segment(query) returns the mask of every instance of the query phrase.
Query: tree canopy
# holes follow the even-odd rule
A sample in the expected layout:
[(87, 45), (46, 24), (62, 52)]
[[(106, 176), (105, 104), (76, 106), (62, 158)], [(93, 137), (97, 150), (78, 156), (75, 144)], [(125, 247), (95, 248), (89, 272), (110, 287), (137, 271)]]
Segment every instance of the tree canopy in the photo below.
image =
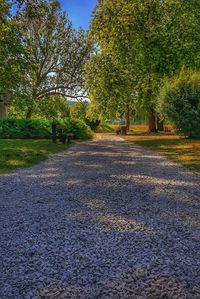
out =
[[(126, 74), (127, 82), (119, 92), (121, 100), (130, 99), (132, 94), (137, 96), (140, 102), (145, 108), (149, 115), (151, 122), (153, 117), (155, 118), (156, 95), (164, 78), (180, 71), (183, 64), (190, 68), (192, 67), (199, 68), (200, 29), (199, 18), (200, 11), (199, 7), (200, 1), (198, 0), (191, 1), (169, 0), (162, 1), (158, 0), (132, 0), (134, 1), (120, 0), (116, 1), (112, 0), (99, 1), (94, 11), (90, 32), (93, 41), (98, 47), (97, 58), (92, 58), (87, 64), (92, 66), (86, 68), (86, 77), (89, 82), (87, 86), (94, 102), (94, 106), (101, 106), (101, 102), (105, 102), (109, 103), (108, 107), (112, 107), (116, 104), (110, 105), (110, 101), (116, 103), (116, 95), (112, 98), (105, 93), (105, 80), (109, 88), (109, 95), (114, 90), (110, 83), (117, 74), (110, 69), (108, 73), (106, 69), (108, 66), (104, 64), (105, 70), (101, 72), (101, 79), (98, 84), (102, 84), (101, 88), (90, 81), (90, 71), (93, 70), (93, 76), (95, 79), (95, 71), (99, 75), (99, 68), (94, 66), (100, 65), (103, 66), (99, 61), (105, 58), (118, 66), (120, 73)], [(155, 129), (155, 119), (150, 125), (152, 131)], [(98, 97), (93, 96), (98, 88)]]
[[(49, 115), (56, 113), (60, 114), (64, 101), (68, 99), (82, 99), (86, 97), (90, 97), (90, 108), (87, 115), (97, 119), (126, 116), (127, 127), (133, 111), (144, 111), (149, 120), (149, 129), (154, 132), (157, 128), (156, 121), (158, 117), (157, 105), (159, 90), (166, 79), (178, 74), (182, 68), (196, 70), (200, 69), (200, 0), (187, 1), (183, 0), (117, 0), (99, 0), (94, 11), (89, 32), (85, 32), (81, 29), (75, 31), (67, 14), (61, 10), (59, 1), (55, 0), (0, 0), (0, 91), (13, 90), (15, 109), (10, 109), (14, 115), (17, 111), (23, 110), (22, 114), (29, 118), (39, 112), (45, 115), (44, 108), (48, 108)], [(15, 3), (16, 13), (10, 13), (11, 3)], [(66, 106), (63, 110), (68, 110)]]
[(21, 7), (17, 14), (17, 19), (19, 23), (23, 38), (23, 45), (25, 49), (24, 60), (26, 64), (26, 70), (24, 78), (21, 85), (21, 92), (29, 99), (27, 116), (30, 117), (37, 102), (48, 95), (63, 95), (69, 98), (80, 98), (85, 96), (83, 85), (83, 80), (82, 69), (90, 54), (91, 48), (84, 31), (80, 30), (76, 31), (74, 30), (70, 21), (64, 12), (60, 11), (60, 6), (58, 1), (46, 1), (36, 0), (27, 3), (26, 5)]
[(11, 6), (6, 0), (0, 0), (0, 91), (9, 90), (15, 88), (17, 84), (20, 79), (20, 75), (22, 63), (21, 55), (23, 49), (20, 43), (20, 35), (18, 26), (16, 20), (12, 18), (9, 11)]
[(7, 0), (0, 0), (0, 89), (5, 90), (12, 89), (17, 105), (26, 109), (26, 117), (31, 117), (33, 113), (39, 110), (43, 100), (54, 98), (58, 95), (62, 96), (66, 99), (72, 98), (79, 99), (86, 97), (87, 93), (83, 84), (83, 67), (90, 56), (92, 48), (86, 32), (81, 29), (75, 30), (66, 13), (61, 10), (59, 1), (53, 0), (14, 1), (17, 12), (10, 14), (11, 3)]

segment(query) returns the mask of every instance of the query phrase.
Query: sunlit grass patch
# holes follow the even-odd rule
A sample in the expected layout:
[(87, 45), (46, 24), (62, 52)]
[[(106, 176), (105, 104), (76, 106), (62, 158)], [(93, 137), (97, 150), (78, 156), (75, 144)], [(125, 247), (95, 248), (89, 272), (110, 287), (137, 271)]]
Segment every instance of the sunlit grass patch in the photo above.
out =
[(130, 128), (130, 132), (137, 133), (143, 133), (148, 132), (148, 126), (144, 124), (145, 125), (131, 125)]
[(150, 148), (152, 150), (154, 150), (168, 158), (173, 161), (181, 164), (185, 166), (194, 171), (200, 171), (200, 140), (196, 140), (188, 139), (175, 135), (147, 135), (135, 136), (131, 135), (124, 137), (129, 141), (133, 142), (139, 145)]
[(12, 166), (14, 167), (18, 167), (22, 166), (20, 167), (24, 166), (25, 162), (21, 160), (13, 159), (11, 159), (7, 161), (7, 164), (11, 166), (12, 168)]
[(27, 167), (37, 163), (47, 158), (49, 154), (55, 153), (67, 149), (68, 145), (59, 144), (55, 144), (50, 140), (26, 140), (16, 139), (12, 140), (2, 139), (0, 141), (0, 173), (5, 173), (10, 172), (22, 167)]
[[(130, 125), (129, 131), (135, 133), (144, 133), (148, 132), (148, 126), (146, 124), (143, 124), (139, 125)], [(114, 124), (115, 125), (110, 125), (110, 126), (113, 130), (114, 131), (120, 127), (120, 125)]]

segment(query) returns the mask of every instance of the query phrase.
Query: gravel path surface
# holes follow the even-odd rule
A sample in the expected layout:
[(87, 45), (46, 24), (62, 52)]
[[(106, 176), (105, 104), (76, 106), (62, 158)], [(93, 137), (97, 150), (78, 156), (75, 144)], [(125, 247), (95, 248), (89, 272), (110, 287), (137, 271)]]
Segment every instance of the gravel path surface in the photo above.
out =
[(28, 169), (0, 177), (0, 244), (1, 248), (0, 267), (0, 299), (6, 299), (118, 299), (122, 298), (145, 299), (169, 298), (168, 299), (200, 298), (200, 177), (160, 156), (125, 141), (114, 135), (101, 135), (98, 139), (89, 141), (73, 146), (67, 151), (51, 156), (48, 160)]

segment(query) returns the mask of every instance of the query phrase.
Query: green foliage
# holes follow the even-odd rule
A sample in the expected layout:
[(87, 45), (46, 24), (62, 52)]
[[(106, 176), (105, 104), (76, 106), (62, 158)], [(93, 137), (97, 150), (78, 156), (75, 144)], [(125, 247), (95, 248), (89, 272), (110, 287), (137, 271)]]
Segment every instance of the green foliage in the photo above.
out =
[(43, 117), (47, 119), (49, 119), (61, 117), (63, 118), (71, 116), (70, 115), (70, 108), (66, 101), (65, 101), (64, 97), (59, 95), (54, 95), (56, 96), (48, 96), (44, 97), (41, 101), (39, 101), (37, 106), (33, 115), (33, 117), (37, 116), (39, 117)]
[(161, 90), (160, 96), (159, 98), (161, 107), (160, 110), (169, 117), (169, 118), (174, 124), (177, 130), (183, 134), (191, 138), (200, 138), (200, 77), (200, 73), (197, 72), (193, 73), (182, 73), (171, 80), (167, 81)]
[(15, 89), (21, 77), (22, 64), (22, 59), (23, 47), (20, 43), (20, 35), (18, 23), (16, 22), (15, 18), (11, 18), (10, 11), (11, 5), (8, 1), (4, 0), (0, 0), (0, 91), (5, 91), (9, 89)]
[(67, 118), (60, 119), (62, 118), (58, 119), (55, 119), (54, 122), (55, 124), (59, 124), (64, 126), (64, 133), (73, 133), (75, 139), (80, 139), (84, 140), (90, 138), (92, 135), (92, 133), (90, 129), (83, 120), (79, 119), (78, 120)]
[(92, 120), (88, 118), (86, 118), (85, 121), (85, 123), (89, 126), (92, 131), (96, 131), (98, 128), (100, 124), (100, 120)]
[(76, 102), (72, 107), (71, 105), (70, 112), (70, 116), (74, 119), (85, 119), (87, 114), (89, 104), (85, 101), (81, 102)]
[[(9, 118), (7, 119), (0, 119), (0, 138), (20, 138), (24, 139), (31, 138), (51, 138), (51, 130), (52, 121), (35, 119), (19, 119)], [(87, 125), (86, 125), (84, 121), (80, 120), (72, 120), (68, 118), (58, 119), (54, 119), (53, 123), (59, 124), (64, 126), (64, 133), (73, 133), (76, 140), (77, 139), (86, 139), (91, 136), (91, 132)]]
[[(162, 14), (161, 0), (145, 1), (135, 0), (130, 2), (123, 0), (116, 1), (111, 0), (99, 1), (96, 7), (91, 27), (91, 34), (94, 41), (100, 45), (101, 51), (97, 56), (90, 61), (91, 65), (90, 69), (92, 74), (86, 82), (91, 94), (94, 99), (94, 108), (103, 106), (108, 109), (103, 114), (107, 113), (114, 117), (113, 113), (125, 111), (129, 105), (128, 110), (135, 110), (131, 107), (136, 106), (138, 99), (142, 102), (143, 108), (148, 109), (154, 105), (153, 101), (153, 97), (158, 85), (159, 78), (157, 65), (161, 65), (160, 60), (160, 52), (162, 36), (161, 34)], [(143, 100), (145, 98), (145, 106)]]
[(15, 171), (16, 169), (24, 167), (28, 167), (41, 161), (47, 158), (49, 154), (57, 153), (58, 152), (67, 149), (69, 145), (68, 144), (64, 145), (60, 143), (55, 144), (50, 140), (26, 139), (28, 140), (16, 139), (11, 139), (13, 140), (7, 139), (8, 140), (2, 139), (4, 140), (0, 140), (0, 173), (6, 173), (11, 171)]
[(20, 26), (20, 31), (22, 35), (22, 43), (25, 50), (23, 57), (26, 68), (18, 90), (19, 95), (26, 99), (26, 115), (28, 119), (37, 111), (38, 105), (46, 96), (63, 95), (68, 98), (82, 98), (84, 91), (82, 87), (83, 75), (83, 66), (89, 57), (91, 49), (91, 45), (88, 41), (87, 34), (82, 30), (74, 30), (71, 22), (66, 14), (61, 10), (59, 1), (55, 0), (39, 0), (35, 1), (25, 1), (18, 10), (16, 18)]
[(86, 63), (85, 68), (85, 86), (89, 89), (90, 95), (90, 101), (89, 114), (92, 117), (103, 120), (107, 118), (113, 117), (115, 118), (120, 116), (127, 112), (127, 108), (128, 106), (130, 111), (132, 107), (135, 102), (136, 98), (136, 94), (134, 90), (136, 84), (134, 80), (135, 79), (130, 73), (125, 64), (120, 62), (114, 57), (115, 55), (114, 51), (111, 53), (107, 54), (100, 53), (94, 56)]
[(88, 114), (90, 103), (84, 101), (82, 102), (78, 102), (72, 106), (71, 105), (70, 111), (70, 115), (72, 118), (73, 119), (79, 119), (84, 120), (87, 125), (88, 126), (89, 126), (92, 131), (95, 131), (99, 125), (100, 123), (100, 121), (95, 119), (90, 119), (90, 117)]
[[(44, 97), (41, 101), (35, 103), (34, 107), (33, 118), (42, 118), (49, 119), (61, 117), (69, 117), (70, 115), (70, 108), (68, 104), (65, 100), (63, 96), (57, 95), (53, 95), (55, 96), (48, 96)], [(12, 105), (9, 107), (8, 112), (9, 117), (18, 118), (25, 118), (26, 116), (28, 99), (27, 99), (21, 96), (17, 98), (15, 95)]]
[(8, 118), (6, 119), (0, 119), (0, 138), (25, 138), (23, 139), (30, 138), (50, 138), (51, 134), (51, 126), (49, 121), (43, 120), (33, 120)]
[(91, 37), (94, 43), (98, 45), (97, 54), (86, 64), (86, 85), (89, 90), (92, 103), (91, 107), (95, 113), (101, 112), (101, 114), (111, 117), (116, 113), (128, 105), (134, 105), (138, 109), (144, 109), (150, 116), (155, 116), (156, 99), (163, 77), (167, 76), (171, 76), (179, 72), (182, 65), (198, 68), (200, 67), (200, 4), (199, 0), (188, 1), (184, 0), (168, 0), (164, 1), (156, 0), (134, 0), (130, 1), (124, 0), (109, 0), (103, 1), (99, 0), (94, 12), (90, 30)]

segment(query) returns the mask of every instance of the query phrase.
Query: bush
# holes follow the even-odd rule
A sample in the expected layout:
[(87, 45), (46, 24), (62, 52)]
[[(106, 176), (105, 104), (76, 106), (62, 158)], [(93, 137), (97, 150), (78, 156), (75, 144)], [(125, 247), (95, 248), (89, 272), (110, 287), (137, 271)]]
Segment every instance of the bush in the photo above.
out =
[[(0, 121), (0, 138), (19, 138), (23, 139), (34, 138), (42, 139), (51, 138), (52, 130), (51, 125), (52, 127), (52, 121), (35, 119), (26, 119), (2, 118)], [(84, 121), (80, 120), (72, 120), (68, 118), (62, 119), (57, 119), (53, 121), (57, 124), (60, 124), (64, 126), (64, 133), (73, 133), (76, 139), (86, 139), (91, 136), (91, 132), (87, 125), (86, 125)]]
[(161, 110), (174, 124), (178, 132), (183, 134), (191, 138), (200, 138), (200, 73), (186, 73), (178, 76), (167, 82), (161, 90), (160, 96)]
[(91, 120), (87, 118), (84, 120), (87, 125), (89, 126), (91, 130), (95, 132), (96, 130), (97, 132), (97, 130), (100, 125), (100, 120)]
[(51, 126), (49, 121), (44, 120), (26, 119), (22, 119), (6, 118), (4, 119), (0, 119), (0, 138), (20, 138), (24, 139), (33, 138), (50, 138), (51, 136)]
[(90, 129), (83, 120), (77, 119), (64, 118), (62, 119), (58, 119), (54, 120), (54, 123), (62, 125), (66, 128), (64, 128), (64, 133), (73, 133), (75, 139), (87, 139), (91, 137), (92, 135), (92, 133)]

